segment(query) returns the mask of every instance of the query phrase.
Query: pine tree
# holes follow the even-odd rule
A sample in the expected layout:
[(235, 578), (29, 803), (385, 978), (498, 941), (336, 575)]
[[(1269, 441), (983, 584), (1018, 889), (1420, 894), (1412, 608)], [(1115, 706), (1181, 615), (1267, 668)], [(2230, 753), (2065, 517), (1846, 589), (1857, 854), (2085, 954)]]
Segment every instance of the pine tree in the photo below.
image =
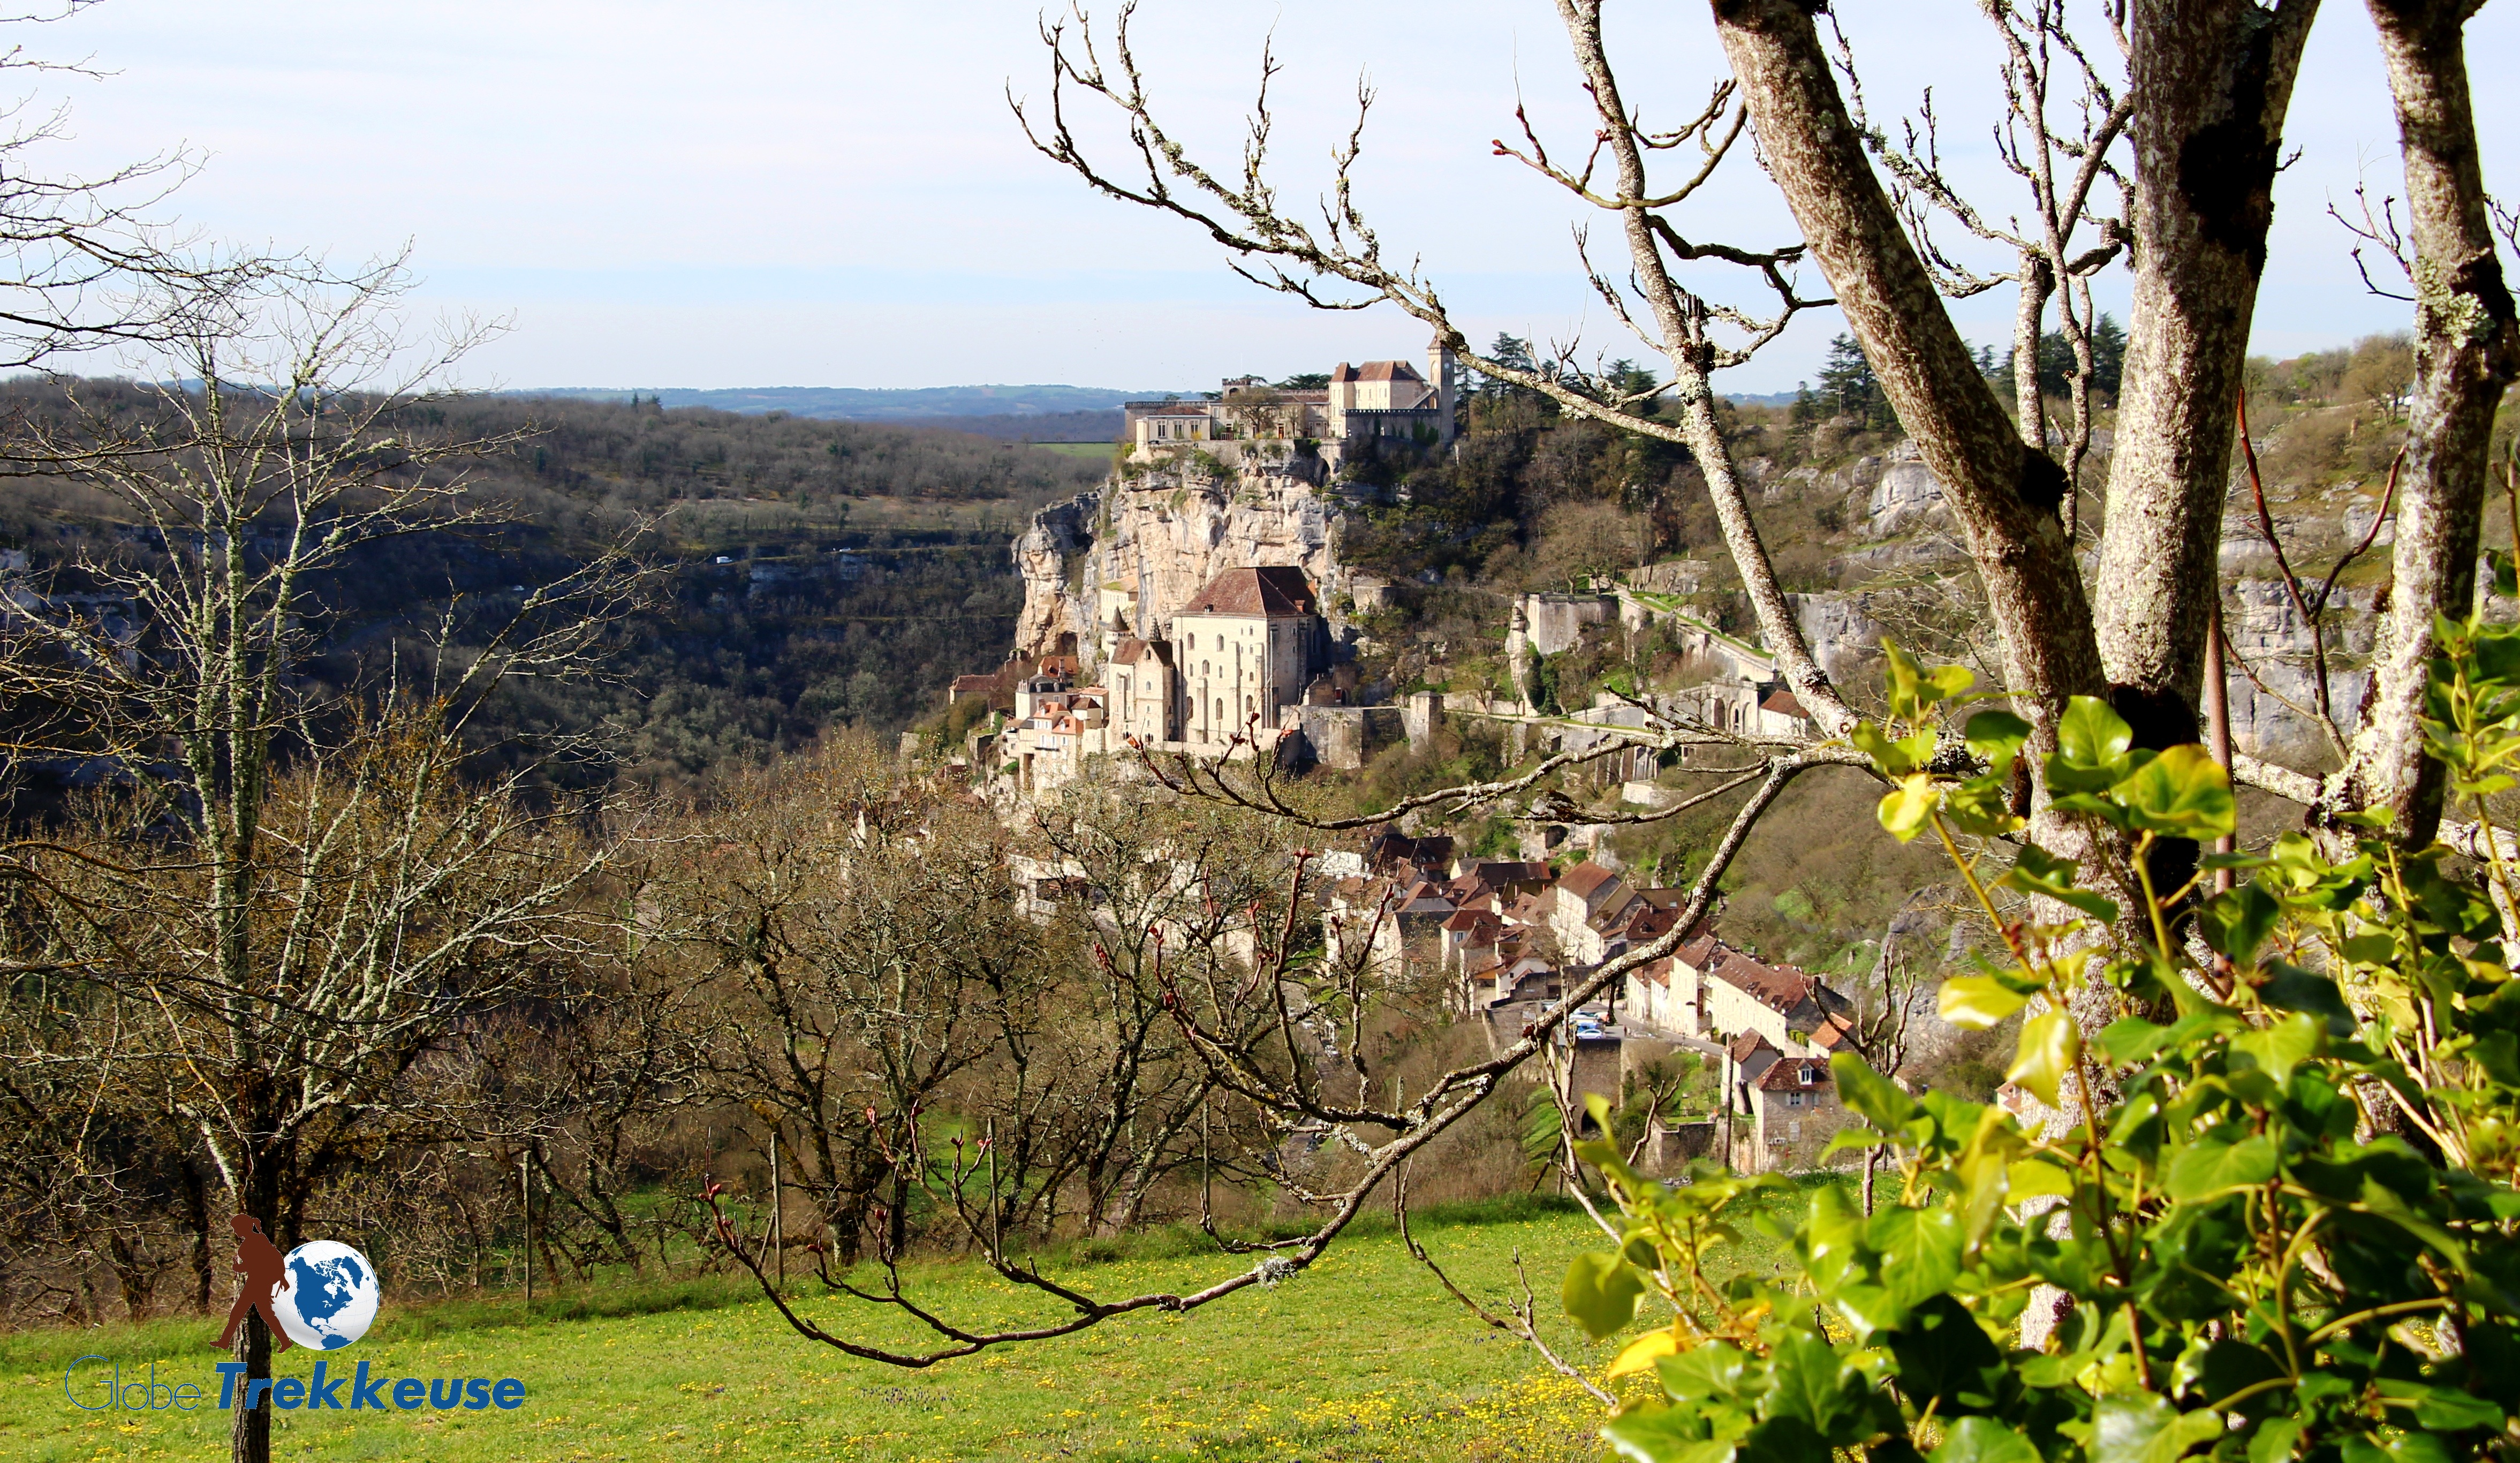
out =
[(1822, 399), (1834, 414), (1853, 418), (1864, 430), (1885, 430), (1895, 421), (1879, 383), (1857, 342), (1842, 333), (1831, 342), (1828, 357), (1820, 374)]

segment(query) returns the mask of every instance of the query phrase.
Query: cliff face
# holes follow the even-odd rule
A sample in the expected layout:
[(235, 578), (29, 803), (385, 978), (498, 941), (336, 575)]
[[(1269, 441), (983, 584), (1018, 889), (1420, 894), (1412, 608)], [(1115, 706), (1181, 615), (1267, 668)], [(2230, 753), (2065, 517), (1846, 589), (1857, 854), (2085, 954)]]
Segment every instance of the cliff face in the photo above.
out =
[(1102, 490), (1044, 510), (1012, 549), (1025, 591), (1014, 650), (1029, 657), (1067, 652), (1079, 655), (1089, 668), (1098, 661), (1103, 630), (1149, 638), (1167, 636), (1173, 613), (1217, 573), (1230, 569), (1291, 565), (1307, 571), (1333, 624), (1355, 586), (1335, 552), (1337, 508), (1296, 474), (1252, 465), (1210, 478), (1193, 468), (1155, 471), (1107, 482)]

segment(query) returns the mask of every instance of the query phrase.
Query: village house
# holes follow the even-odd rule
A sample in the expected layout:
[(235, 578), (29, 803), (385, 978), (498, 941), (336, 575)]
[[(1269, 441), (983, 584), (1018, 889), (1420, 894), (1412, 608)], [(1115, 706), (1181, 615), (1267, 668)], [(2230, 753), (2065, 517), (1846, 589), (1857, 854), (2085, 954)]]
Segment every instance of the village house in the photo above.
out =
[(1726, 1048), (1723, 1060), (1723, 1089), (1727, 1106), (1734, 1118), (1732, 1166), (1743, 1172), (1757, 1172), (1809, 1165), (1847, 1119), (1826, 1061), (1817, 1056), (1790, 1056), (1779, 1051), (1758, 1031), (1745, 1031)]
[(1732, 947), (1703, 928), (1681, 945), (1669, 963), (1657, 962), (1630, 973), (1623, 1000), (1630, 1019), (1663, 1031), (1697, 1039), (1725, 1039), (1753, 1032), (1784, 1054), (1825, 1057), (1839, 1045), (1853, 1013), (1850, 1001), (1815, 977), (1792, 966), (1772, 965)]

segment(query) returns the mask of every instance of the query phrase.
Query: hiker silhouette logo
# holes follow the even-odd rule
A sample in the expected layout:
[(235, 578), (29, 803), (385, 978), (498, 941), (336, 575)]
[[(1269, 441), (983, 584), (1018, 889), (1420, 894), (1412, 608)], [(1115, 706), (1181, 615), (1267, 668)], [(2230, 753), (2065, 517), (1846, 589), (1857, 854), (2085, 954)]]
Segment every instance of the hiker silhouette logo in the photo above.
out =
[(236, 1271), (242, 1276), (238, 1297), (219, 1346), (232, 1347), (236, 1331), (249, 1312), (259, 1311), (283, 1350), (293, 1345), (319, 1350), (340, 1349), (360, 1340), (374, 1320), (382, 1298), (376, 1271), (363, 1255), (347, 1245), (328, 1240), (307, 1241), (283, 1256), (262, 1232), (258, 1219), (239, 1214), (230, 1222), (237, 1239)]

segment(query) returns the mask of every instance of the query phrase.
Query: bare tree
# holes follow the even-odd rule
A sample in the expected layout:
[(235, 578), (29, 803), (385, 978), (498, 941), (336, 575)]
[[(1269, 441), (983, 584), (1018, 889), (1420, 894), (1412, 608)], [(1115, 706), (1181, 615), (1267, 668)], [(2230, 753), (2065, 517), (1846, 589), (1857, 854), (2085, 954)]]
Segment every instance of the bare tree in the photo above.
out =
[[(327, 1133), (350, 1133), (403, 1069), (526, 977), (517, 952), (592, 937), (565, 893), (608, 857), (606, 846), (570, 841), (520, 802), (518, 773), (474, 796), (458, 790), (462, 718), (505, 676), (571, 671), (635, 577), (619, 547), (525, 596), (523, 615), (423, 668), (419, 687), (324, 687), (302, 673), (327, 631), (326, 580), (394, 538), (494, 523), (497, 506), (472, 499), (458, 465), (492, 443), (431, 437), (410, 416), (480, 332), (434, 339), (406, 335), (391, 310), (405, 277), (393, 262), (327, 283), (265, 275), (162, 282), (164, 336), (141, 360), (158, 387), (148, 412), (90, 411), (37, 435), (39, 453), (111, 501), (146, 534), (126, 552), (74, 561), (17, 594), (0, 667), (0, 695), (15, 718), (18, 753), (93, 758), (118, 781), (121, 851), (80, 850), (71, 861), (116, 886), (89, 897), (96, 943), (71, 967), (158, 1009), (161, 1051), (183, 1067), (164, 1088), (236, 1207), (284, 1243), (294, 1237), (310, 1187), (341, 1151)], [(239, 1409), (238, 1458), (267, 1455), (267, 1413)], [(268, 1337), (254, 1324), (240, 1332), (253, 1375), (266, 1375)]]
[[(1931, 92), (1896, 145), (1866, 116), (1856, 57), (1832, 16), (1836, 58), (1854, 116), (1892, 179), (1894, 194), (1921, 257), (1946, 295), (1964, 298), (2009, 283), (2017, 290), (2012, 360), (2015, 419), (2025, 447), (2044, 452), (2050, 443), (2039, 360), (2048, 304), (2056, 299), (2061, 333), (2076, 360), (2067, 382), (2072, 422), (2062, 434), (2068, 488), (2063, 516), (2068, 538), (2079, 536), (2082, 464), (2092, 441), (2093, 307), (2089, 281), (2120, 255), (2130, 239), (2131, 189), (2114, 156), (2135, 107), (2124, 80), (2111, 81), (2069, 26), (2062, 0), (2032, 0), (2027, 10), (2009, 0), (1984, 0), (1980, 7), (2002, 39), (2005, 55), (2001, 71), (2006, 111), (1994, 134), (1999, 156), (2029, 193), (2033, 215), (1998, 223), (1969, 199), (1944, 169)], [(1974, 237), (2011, 250), (2016, 262), (2010, 271), (1979, 272), (1936, 248), (1929, 223), (1935, 211), (1950, 215)], [(2074, 82), (2075, 127), (2066, 133), (2055, 118), (2061, 71)], [(2105, 182), (2119, 195), (2116, 215), (2092, 215), (2093, 190)], [(2112, 15), (2114, 37), (2120, 50), (2127, 44), (2122, 23)], [(2088, 221), (2097, 239), (2087, 248), (2076, 241)]]

